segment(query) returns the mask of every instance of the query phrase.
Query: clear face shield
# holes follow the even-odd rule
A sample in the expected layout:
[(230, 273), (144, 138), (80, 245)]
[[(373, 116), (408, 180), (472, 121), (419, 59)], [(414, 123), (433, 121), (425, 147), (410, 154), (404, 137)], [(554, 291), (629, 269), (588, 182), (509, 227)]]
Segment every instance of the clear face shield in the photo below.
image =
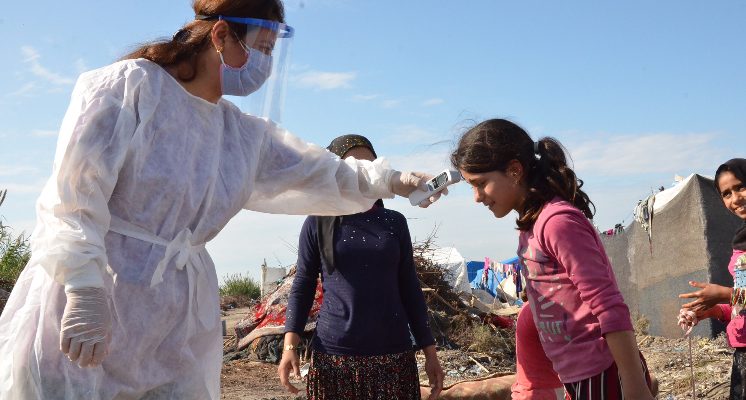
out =
[[(259, 64), (269, 66), (269, 76), (259, 89), (245, 97), (232, 97), (231, 100), (239, 106), (243, 112), (259, 117), (269, 119), (279, 124), (281, 123), (288, 66), (289, 62), (289, 49), (294, 33), (294, 29), (288, 25), (275, 21), (251, 18), (219, 16), (218, 19), (224, 20), (234, 25), (240, 24), (240, 28), (234, 30), (238, 40), (244, 45), (250, 57), (257, 57), (263, 60)], [(255, 61), (250, 59), (248, 62), (253, 65)]]

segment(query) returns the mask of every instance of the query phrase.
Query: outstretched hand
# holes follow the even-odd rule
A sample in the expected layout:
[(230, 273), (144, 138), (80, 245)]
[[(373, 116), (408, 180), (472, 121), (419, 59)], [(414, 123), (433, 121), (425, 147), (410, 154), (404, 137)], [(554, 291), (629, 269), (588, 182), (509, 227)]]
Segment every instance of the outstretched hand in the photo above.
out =
[(696, 312), (709, 309), (720, 303), (726, 303), (730, 301), (731, 292), (731, 288), (709, 283), (704, 283), (693, 281), (689, 281), (690, 286), (701, 289), (694, 292), (680, 294), (678, 298), (687, 299), (697, 299), (683, 305), (682, 308), (686, 309), (690, 309)]

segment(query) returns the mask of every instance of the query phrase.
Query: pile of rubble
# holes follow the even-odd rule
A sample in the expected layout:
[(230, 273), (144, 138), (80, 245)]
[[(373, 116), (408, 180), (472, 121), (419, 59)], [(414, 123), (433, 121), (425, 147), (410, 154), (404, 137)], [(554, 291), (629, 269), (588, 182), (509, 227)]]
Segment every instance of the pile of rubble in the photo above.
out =
[[(449, 283), (450, 278), (447, 271), (434, 263), (427, 255), (433, 248), (433, 236), (426, 240), (413, 244), (415, 264), (422, 289), (429, 311), (430, 325), (439, 348), (439, 358), (446, 374), (446, 384), (488, 376), (510, 374), (515, 372), (515, 343), (513, 325), (519, 307), (509, 307), (497, 302), (501, 307), (494, 307), (495, 312), (485, 312), (493, 309), (493, 305), (480, 303), (469, 295), (455, 292)], [(294, 269), (291, 269), (276, 289), (249, 308), (245, 318), (236, 324), (235, 330), (226, 337), (224, 349), (224, 362), (241, 359), (277, 363), (281, 357), (283, 344), (284, 314), (290, 289), (294, 278)], [(300, 351), (302, 356), (309, 355), (308, 347), (314, 331), (316, 318), (322, 299), (322, 292), (319, 285), (311, 315), (305, 329)], [(418, 363), (421, 373), (421, 382), (428, 382), (423, 370), (424, 358), (419, 354)]]

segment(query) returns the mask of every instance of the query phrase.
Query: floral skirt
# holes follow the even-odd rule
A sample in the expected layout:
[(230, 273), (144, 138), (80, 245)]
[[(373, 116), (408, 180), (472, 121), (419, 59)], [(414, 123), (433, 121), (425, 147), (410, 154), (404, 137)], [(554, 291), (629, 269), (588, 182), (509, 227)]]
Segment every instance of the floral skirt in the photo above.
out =
[(332, 355), (314, 351), (312, 357), (307, 383), (307, 394), (308, 400), (414, 400), (420, 400), (419, 379), (415, 355), (413, 351), (396, 354), (377, 356), (354, 356)]

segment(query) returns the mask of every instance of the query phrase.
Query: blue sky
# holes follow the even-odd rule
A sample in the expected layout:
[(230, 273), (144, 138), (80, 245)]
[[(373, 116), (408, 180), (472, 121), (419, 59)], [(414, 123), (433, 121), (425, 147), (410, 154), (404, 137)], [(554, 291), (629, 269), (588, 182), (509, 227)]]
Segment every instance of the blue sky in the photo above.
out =
[[(559, 2), (475, 0), (463, 1), (395, 1), (298, 0), (286, 2), (287, 22), (295, 28), (283, 124), (304, 140), (324, 145), (340, 133), (363, 133), (396, 168), (436, 172), (447, 166), (448, 155), (458, 134), (474, 122), (493, 117), (506, 117), (523, 126), (534, 137), (555, 136), (569, 148), (576, 169), (598, 210), (595, 223), (604, 230), (619, 222), (631, 223), (631, 208), (654, 188), (671, 185), (674, 175), (712, 174), (717, 165), (730, 157), (744, 157), (746, 101), (746, 2), (654, 1), (575, 1)], [(78, 73), (111, 63), (142, 42), (171, 35), (193, 16), (189, 1), (162, 0), (105, 2), (75, 0), (63, 3), (42, 0), (31, 14), (26, 3), (9, 2), (0, 18), (0, 53), (4, 54), (0, 84), (0, 187), (10, 190), (0, 213), (14, 230), (30, 232), (34, 224), (34, 202), (51, 170), (57, 132)], [(460, 185), (443, 201), (426, 210), (413, 209), (403, 198), (386, 203), (407, 215), (414, 238), (423, 239), (437, 226), (440, 246), (455, 246), (468, 260), (512, 258), (517, 243), (513, 215), (499, 221), (472, 201), (469, 187)], [(209, 246), (219, 274), (248, 273), (256, 278), (263, 258), (272, 266), (292, 264), (302, 218), (241, 212)]]

